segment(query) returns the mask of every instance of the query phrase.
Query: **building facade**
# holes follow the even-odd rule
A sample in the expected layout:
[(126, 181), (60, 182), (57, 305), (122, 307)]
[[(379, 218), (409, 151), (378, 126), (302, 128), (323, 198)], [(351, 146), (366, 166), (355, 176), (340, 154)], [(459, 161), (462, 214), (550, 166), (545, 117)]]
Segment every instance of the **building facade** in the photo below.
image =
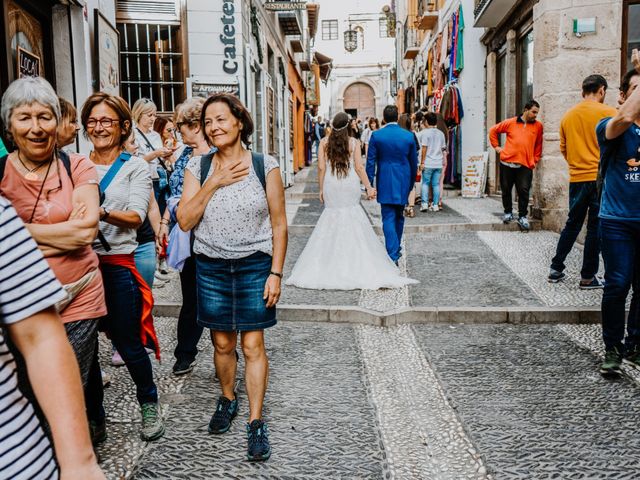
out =
[[(406, 0), (393, 3), (396, 25), (397, 98), (396, 102), (401, 112), (413, 113), (421, 109), (440, 113), (442, 118), (441, 128), (448, 133), (449, 155), (445, 181), (457, 187), (461, 185), (463, 169), (469, 158), (483, 156), (486, 150), (484, 127), (485, 122), (484, 49), (480, 39), (485, 30), (473, 27), (474, 0)], [(455, 105), (450, 101), (449, 96), (455, 100)]]
[[(560, 230), (565, 223), (568, 204), (568, 169), (559, 149), (559, 123), (564, 112), (581, 99), (581, 81), (589, 74), (601, 74), (607, 79), (610, 87), (606, 102), (616, 106), (617, 89), (621, 75), (628, 67), (632, 48), (640, 47), (640, 0), (475, 0), (474, 24), (487, 30), (481, 39), (486, 48), (486, 130), (502, 119), (519, 114), (527, 100), (534, 98), (541, 104), (540, 119), (545, 127), (543, 157), (535, 171), (532, 198), (534, 216), (542, 219), (544, 228)], [(490, 151), (489, 188), (493, 193), (499, 190), (499, 162), (494, 153)]]
[(318, 113), (329, 119), (339, 111), (344, 111), (363, 120), (367, 117), (381, 117), (384, 106), (394, 102), (391, 78), (394, 65), (394, 43), (392, 27), (388, 20), (389, 0), (323, 0), (315, 46), (316, 50), (333, 60), (332, 70), (327, 80), (320, 88), (320, 97), (321, 101)]
[[(10, 82), (22, 75), (42, 75), (55, 87), (59, 95), (80, 106), (106, 75), (104, 66), (109, 64), (108, 51), (103, 49), (102, 62), (97, 62), (101, 43), (96, 41), (100, 34), (109, 35), (109, 30), (115, 23), (115, 0), (76, 0), (68, 1), (46, 0), (1, 0), (0, 5), (0, 51), (5, 52), (0, 61), (0, 91), (4, 91)], [(76, 148), (85, 151), (88, 146), (83, 138), (79, 138)], [(111, 75), (112, 80), (117, 83), (118, 79)]]

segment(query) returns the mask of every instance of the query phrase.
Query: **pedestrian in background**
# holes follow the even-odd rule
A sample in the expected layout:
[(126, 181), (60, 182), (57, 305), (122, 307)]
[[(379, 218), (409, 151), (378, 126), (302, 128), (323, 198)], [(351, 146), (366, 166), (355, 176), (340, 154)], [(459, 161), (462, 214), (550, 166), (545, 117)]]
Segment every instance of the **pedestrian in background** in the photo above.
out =
[(57, 147), (61, 149), (74, 143), (77, 137), (77, 133), (80, 129), (80, 125), (77, 118), (77, 111), (74, 105), (69, 102), (62, 97), (58, 97), (60, 108), (60, 119), (57, 130)]
[(47, 260), (50, 267), (67, 292), (67, 299), (60, 307), (60, 315), (77, 358), (83, 383), (86, 385), (96, 347), (99, 318), (106, 314), (105, 299), (98, 258), (91, 246), (96, 237), (99, 215), (98, 179), (96, 169), (86, 157), (77, 154), (67, 155), (56, 150), (60, 112), (59, 100), (51, 85), (41, 77), (25, 77), (12, 82), (2, 97), (2, 120), (16, 148), (14, 152), (0, 160), (0, 192), (11, 202)]
[[(186, 167), (192, 157), (199, 157), (208, 153), (211, 149), (204, 136), (203, 129), (200, 122), (204, 100), (200, 97), (193, 97), (176, 107), (174, 119), (185, 146), (174, 166), (174, 170), (169, 180), (170, 194), (169, 205), (165, 212), (161, 222), (159, 239), (162, 243), (169, 242), (169, 232), (174, 228), (180, 228), (175, 222), (178, 202), (182, 195)], [(191, 246), (188, 256), (185, 260), (180, 275), (180, 282), (182, 297), (182, 302), (177, 325), (177, 343), (174, 351), (175, 361), (172, 371), (176, 375), (183, 375), (193, 370), (198, 352), (197, 346), (203, 331), (203, 327), (197, 323), (197, 292), (195, 255)]]
[[(596, 132), (601, 153), (600, 174), (603, 182), (600, 210), (600, 233), (602, 253), (605, 266), (605, 282), (602, 300), (602, 321), (605, 358), (599, 371), (606, 377), (617, 377), (620, 373), (620, 367), (623, 359), (633, 367), (640, 369), (640, 204), (637, 200), (640, 195), (640, 76), (640, 60), (636, 49), (633, 56), (636, 69), (628, 72), (622, 79), (620, 88), (624, 102), (615, 116), (599, 121)], [(625, 306), (628, 293), (632, 285), (633, 291), (625, 332)]]
[[(527, 217), (530, 192), (533, 175), (533, 170), (541, 158), (542, 152), (543, 128), (542, 123), (536, 120), (540, 107), (539, 103), (534, 100), (529, 100), (525, 105), (522, 115), (505, 120), (495, 125), (490, 129), (489, 138), (492, 146), (500, 157), (500, 180), (504, 210), (503, 223), (510, 223), (514, 219), (512, 211), (512, 192), (515, 184), (518, 200), (518, 207), (519, 213), (518, 224), (522, 231), (529, 231), (530, 225)], [(506, 134), (505, 146), (501, 147), (499, 141), (499, 134)]]
[[(0, 411), (2, 415), (0, 426), (0, 443), (3, 452), (0, 456), (0, 470), (3, 478), (17, 480), (62, 478), (68, 480), (101, 480), (105, 478), (98, 465), (91, 444), (83, 400), (80, 372), (54, 305), (66, 298), (66, 294), (43, 258), (42, 254), (9, 202), (0, 196), (0, 327), (0, 356), (2, 360), (0, 390)], [(8, 339), (26, 361), (28, 378), (38, 404), (44, 415), (51, 433), (55, 453), (31, 402), (26, 398), (19, 387), (16, 360), (8, 344)]]
[(245, 378), (250, 414), (247, 426), (248, 443), (247, 456), (249, 460), (267, 460), (271, 451), (266, 424), (261, 416), (268, 376), (268, 362), (264, 342), (264, 329), (277, 324), (275, 307), (280, 297), (282, 273), (287, 245), (287, 226), (283, 185), (277, 161), (272, 157), (253, 154), (242, 145), (249, 145), (254, 123), (249, 113), (237, 97), (229, 94), (214, 94), (203, 104), (201, 120), (208, 143), (219, 149), (213, 154), (191, 158), (185, 174), (182, 199), (178, 208), (178, 221), (183, 231), (193, 230), (195, 239), (193, 248), (196, 258), (199, 324), (211, 330), (215, 352), (214, 361), (222, 392), (209, 425), (209, 433), (221, 434), (228, 431), (232, 420), (238, 413), (238, 400), (234, 389), (237, 365), (236, 346), (239, 331), (245, 362)]
[[(416, 134), (412, 128), (413, 124), (411, 118), (409, 114), (404, 113), (400, 115), (398, 121), (398, 125), (402, 128), (413, 133), (414, 138), (417, 152), (419, 149), (420, 142), (419, 144), (418, 138)], [(408, 203), (404, 211), (404, 215), (410, 218), (415, 217), (416, 189), (415, 185), (418, 179), (416, 174), (416, 178), (414, 180), (414, 185), (410, 192), (408, 199)]]
[(587, 230), (583, 253), (583, 260), (579, 288), (584, 289), (603, 289), (603, 283), (597, 275), (599, 267), (600, 248), (599, 243), (599, 218), (600, 198), (596, 182), (598, 171), (600, 155), (596, 133), (596, 126), (603, 118), (616, 116), (616, 109), (604, 104), (608, 84), (605, 78), (600, 75), (590, 75), (582, 82), (582, 92), (583, 100), (565, 113), (560, 124), (560, 149), (569, 166), (570, 179), (569, 190), (569, 211), (567, 221), (558, 241), (555, 255), (552, 260), (548, 277), (548, 282), (557, 283), (565, 278), (565, 261), (572, 248), (587, 218)]
[[(94, 243), (94, 248), (99, 256), (104, 282), (107, 307), (108, 312), (103, 322), (104, 328), (124, 360), (127, 368), (136, 386), (136, 395), (141, 408), (142, 424), (140, 435), (143, 440), (150, 441), (160, 438), (164, 432), (164, 427), (160, 414), (157, 389), (153, 377), (152, 365), (145, 347), (152, 347), (159, 357), (158, 343), (151, 314), (153, 299), (151, 290), (138, 271), (134, 259), (134, 253), (138, 244), (136, 240), (137, 230), (146, 217), (152, 188), (148, 165), (144, 160), (125, 152), (123, 146), (131, 133), (132, 123), (131, 109), (122, 98), (99, 92), (89, 97), (83, 106), (81, 113), (82, 125), (94, 148), (90, 155), (98, 171), (101, 192), (105, 196), (100, 209), (100, 229), (108, 246), (100, 242)], [(96, 356), (91, 373), (90, 385), (92, 394), (89, 400), (89, 417), (95, 443), (106, 439), (104, 410), (102, 406), (102, 382)]]
[(378, 119), (374, 117), (370, 117), (368, 121), (367, 127), (364, 131), (361, 139), (364, 145), (364, 157), (365, 159), (368, 152), (368, 147), (371, 136), (372, 133), (380, 128), (380, 125)]
[[(421, 157), (419, 171), (422, 171), (421, 196), (421, 212), (429, 210), (434, 212), (438, 212), (440, 208), (440, 181), (445, 163), (446, 139), (444, 135), (437, 127), (437, 114), (430, 112), (424, 116), (424, 126), (426, 127), (421, 133)], [(431, 204), (429, 204), (429, 188), (431, 188), (433, 193), (433, 199)]]

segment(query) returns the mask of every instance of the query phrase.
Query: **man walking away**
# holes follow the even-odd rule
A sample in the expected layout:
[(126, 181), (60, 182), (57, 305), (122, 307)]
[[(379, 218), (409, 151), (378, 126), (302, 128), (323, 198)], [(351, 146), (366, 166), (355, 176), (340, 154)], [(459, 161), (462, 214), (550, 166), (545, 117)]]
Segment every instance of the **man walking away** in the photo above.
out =
[(582, 86), (583, 100), (565, 113), (560, 123), (560, 149), (569, 166), (570, 177), (569, 194), (569, 208), (568, 219), (559, 239), (548, 277), (549, 282), (556, 283), (564, 279), (565, 259), (570, 252), (587, 217), (587, 232), (584, 247), (580, 286), (581, 289), (596, 289), (603, 288), (603, 283), (596, 275), (598, 271), (600, 251), (598, 233), (599, 196), (596, 184), (600, 154), (595, 129), (599, 121), (606, 117), (616, 116), (616, 110), (612, 107), (603, 104), (608, 86), (605, 78), (600, 75), (590, 75), (584, 79)]
[(322, 116), (318, 116), (316, 121), (315, 121), (313, 129), (314, 133), (313, 139), (315, 146), (315, 152), (317, 158), (318, 152), (319, 144), (324, 136), (325, 132), (325, 126), (322, 120)]
[[(541, 158), (542, 150), (543, 127), (541, 123), (536, 120), (540, 107), (536, 100), (530, 100), (524, 107), (523, 115), (502, 121), (490, 129), (489, 137), (491, 145), (500, 156), (500, 180), (504, 210), (503, 223), (510, 223), (514, 218), (512, 212), (512, 192), (514, 184), (518, 195), (518, 206), (519, 214), (518, 223), (522, 231), (528, 231), (530, 227), (527, 217), (530, 190), (532, 182), (533, 170)], [(506, 134), (506, 141), (504, 147), (499, 146), (499, 134)]]
[(445, 161), (444, 153), (446, 150), (446, 139), (444, 135), (437, 127), (437, 115), (432, 112), (428, 112), (425, 117), (426, 128), (420, 133), (421, 143), (421, 154), (420, 169), (422, 173), (421, 196), (421, 212), (428, 211), (429, 187), (431, 186), (433, 194), (433, 200), (430, 209), (435, 212), (439, 211), (440, 191), (440, 181)]
[[(597, 127), (597, 136), (601, 154), (601, 175), (603, 179), (602, 198), (600, 210), (600, 232), (602, 253), (605, 264), (605, 282), (601, 309), (605, 358), (599, 370), (604, 377), (618, 377), (623, 359), (633, 367), (640, 368), (640, 204), (640, 108), (640, 62), (637, 51), (633, 51), (636, 68), (624, 76), (620, 86), (624, 102), (615, 116), (601, 120)], [(631, 285), (633, 290), (625, 337), (625, 303)]]
[(382, 221), (386, 247), (389, 257), (397, 264), (401, 254), (401, 244), (404, 222), (403, 210), (408, 201), (409, 193), (413, 190), (417, 171), (417, 147), (414, 133), (398, 126), (398, 108), (394, 105), (387, 105), (382, 113), (386, 126), (372, 133), (369, 143), (367, 162), (367, 175), (372, 185), (376, 178), (377, 199), (381, 206)]

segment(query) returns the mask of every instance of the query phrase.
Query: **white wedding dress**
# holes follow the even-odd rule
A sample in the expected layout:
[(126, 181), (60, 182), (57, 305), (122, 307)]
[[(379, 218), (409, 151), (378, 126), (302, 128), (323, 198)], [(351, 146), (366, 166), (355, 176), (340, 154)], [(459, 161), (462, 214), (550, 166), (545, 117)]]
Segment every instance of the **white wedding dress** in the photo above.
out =
[(285, 284), (310, 289), (328, 289), (341, 290), (395, 288), (419, 282), (402, 276), (398, 268), (389, 257), (383, 244), (374, 231), (360, 203), (361, 196), (360, 181), (354, 169), (354, 161), (352, 152), (348, 176), (339, 179), (333, 174), (328, 160), (324, 181), (323, 191), (325, 207), (304, 249)]

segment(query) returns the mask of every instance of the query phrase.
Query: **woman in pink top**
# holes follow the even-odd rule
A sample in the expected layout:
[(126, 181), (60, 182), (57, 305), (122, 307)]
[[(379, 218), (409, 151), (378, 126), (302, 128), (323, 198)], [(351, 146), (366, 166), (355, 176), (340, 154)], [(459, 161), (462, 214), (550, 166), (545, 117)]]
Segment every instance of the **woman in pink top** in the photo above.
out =
[(99, 215), (98, 177), (93, 163), (83, 156), (63, 153), (56, 146), (57, 129), (60, 122), (60, 108), (58, 98), (49, 83), (41, 78), (22, 78), (13, 82), (2, 97), (1, 116), (16, 150), (0, 161), (0, 192), (10, 200), (44, 255), (57, 278), (66, 287), (67, 299), (58, 304), (60, 315), (79, 363), (83, 384), (86, 384), (97, 341), (98, 319), (106, 314), (102, 277), (98, 265), (98, 258), (91, 246), (97, 234)]

